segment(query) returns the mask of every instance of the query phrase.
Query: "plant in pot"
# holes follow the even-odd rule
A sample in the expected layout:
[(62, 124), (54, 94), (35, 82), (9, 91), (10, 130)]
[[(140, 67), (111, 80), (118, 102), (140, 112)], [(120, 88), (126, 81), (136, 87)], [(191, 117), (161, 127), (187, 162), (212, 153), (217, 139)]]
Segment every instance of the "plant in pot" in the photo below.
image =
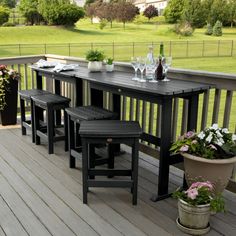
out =
[(88, 63), (88, 67), (89, 71), (94, 72), (101, 71), (102, 69), (102, 63), (105, 57), (103, 52), (96, 49), (94, 50), (93, 49), (89, 50), (86, 54), (86, 60), (90, 61)]
[(20, 74), (14, 70), (12, 69), (8, 69), (6, 65), (0, 65), (0, 107), (1, 121), (2, 125), (11, 125), (16, 124), (17, 112), (17, 100), (18, 82), (20, 79)]
[(180, 153), (184, 158), (185, 175), (188, 186), (197, 181), (205, 181), (209, 180), (213, 185), (214, 191), (216, 194), (222, 192), (226, 187), (232, 174), (233, 168), (236, 161), (236, 135), (232, 133), (231, 134), (227, 128), (219, 128), (217, 124), (214, 124), (210, 127), (205, 129), (199, 133), (197, 133), (190, 131), (185, 134), (179, 138), (176, 142), (172, 144), (170, 151), (173, 153)]
[(221, 194), (217, 195), (214, 194), (213, 187), (212, 183), (208, 181), (204, 182), (195, 182), (191, 185), (187, 191), (181, 191), (179, 188), (174, 194), (173, 192), (173, 197), (178, 199), (178, 209), (179, 217), (176, 221), (178, 227), (183, 231), (190, 234), (195, 235), (199, 235), (207, 233), (210, 229), (209, 221), (212, 210), (214, 212), (224, 212), (224, 201)]
[(105, 63), (105, 67), (107, 72), (112, 72), (114, 69), (114, 64), (113, 63), (114, 59), (112, 58), (108, 58), (104, 61)]

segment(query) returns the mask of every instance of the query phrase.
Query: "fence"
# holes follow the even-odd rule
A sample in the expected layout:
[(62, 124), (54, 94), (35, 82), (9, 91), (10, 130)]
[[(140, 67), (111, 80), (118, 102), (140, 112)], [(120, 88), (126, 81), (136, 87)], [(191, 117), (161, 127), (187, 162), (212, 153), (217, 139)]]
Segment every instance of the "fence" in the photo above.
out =
[[(50, 44), (4, 44), (0, 45), (0, 57), (22, 56), (27, 55), (50, 54), (65, 55), (79, 57), (84, 57), (86, 52), (90, 49), (99, 49), (103, 50), (106, 56), (114, 58), (117, 61), (129, 61), (131, 56), (146, 56), (148, 49), (148, 45), (153, 45), (155, 55), (158, 55), (159, 51), (160, 42), (140, 42), (120, 43), (72, 43)], [(231, 57), (236, 56), (236, 40), (218, 40), (212, 41), (164, 41), (165, 54), (170, 55), (174, 58), (189, 58), (212, 57)]]

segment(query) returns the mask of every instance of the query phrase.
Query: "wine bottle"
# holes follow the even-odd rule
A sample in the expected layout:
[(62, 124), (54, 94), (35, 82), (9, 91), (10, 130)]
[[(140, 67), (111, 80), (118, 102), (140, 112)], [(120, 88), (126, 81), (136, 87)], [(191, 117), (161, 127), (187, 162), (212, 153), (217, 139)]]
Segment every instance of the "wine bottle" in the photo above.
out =
[(163, 69), (162, 62), (162, 58), (163, 57), (159, 56), (158, 67), (157, 65), (156, 74), (156, 80), (162, 80), (163, 78)]

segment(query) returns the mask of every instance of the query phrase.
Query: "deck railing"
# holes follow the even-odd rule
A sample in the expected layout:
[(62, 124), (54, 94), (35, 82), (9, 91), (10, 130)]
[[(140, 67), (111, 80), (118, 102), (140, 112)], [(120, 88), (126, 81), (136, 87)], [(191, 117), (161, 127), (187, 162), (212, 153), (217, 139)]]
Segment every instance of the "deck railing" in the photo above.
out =
[[(221, 73), (215, 73), (203, 71), (197, 71), (181, 69), (177, 69), (171, 68), (168, 74), (170, 79), (182, 79), (205, 83), (203, 82), (214, 84), (215, 88), (208, 91), (201, 95), (199, 100), (198, 131), (214, 123), (219, 123), (220, 126), (229, 128), (231, 132), (236, 132), (236, 75)], [(135, 120), (139, 121), (143, 130), (147, 133), (160, 137), (161, 118), (161, 106), (153, 103), (129, 97), (121, 96), (121, 118), (124, 120)], [(45, 54), (47, 55), (30, 56), (11, 58), (4, 58), (0, 59), (0, 64), (6, 64), (18, 70), (22, 75), (22, 79), (19, 87), (22, 89), (34, 88), (36, 84), (34, 75), (28, 66), (40, 59), (55, 60), (65, 63), (78, 63), (82, 66), (86, 66), (86, 62), (84, 59), (75, 57), (68, 57)], [(172, 139), (175, 140), (181, 134), (187, 131), (187, 127), (188, 101), (180, 98), (175, 98), (173, 102), (172, 131)], [(63, 82), (61, 88), (61, 94), (72, 98), (72, 105), (74, 105), (75, 91), (74, 86)], [(158, 147), (150, 143), (142, 142), (141, 145), (141, 150), (152, 156), (158, 157)], [(84, 105), (90, 104), (90, 90), (89, 83), (83, 81), (84, 100)], [(104, 107), (112, 110), (112, 95), (108, 92), (104, 92)], [(133, 71), (128, 63), (116, 62), (116, 70)], [(44, 77), (43, 85), (45, 89), (51, 89), (52, 87), (50, 83)], [(236, 182), (233, 180), (230, 182), (230, 186), (236, 193)], [(236, 180), (236, 173), (234, 173), (232, 178)]]

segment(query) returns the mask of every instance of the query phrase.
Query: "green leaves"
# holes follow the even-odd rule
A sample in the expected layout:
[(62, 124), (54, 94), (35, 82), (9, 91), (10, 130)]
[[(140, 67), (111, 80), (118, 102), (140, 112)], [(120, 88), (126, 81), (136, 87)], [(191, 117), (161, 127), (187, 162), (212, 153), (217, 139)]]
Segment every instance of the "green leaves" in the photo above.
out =
[(92, 50), (89, 50), (86, 54), (86, 60), (91, 61), (103, 61), (105, 57), (103, 52), (96, 49), (97, 50), (90, 49)]

